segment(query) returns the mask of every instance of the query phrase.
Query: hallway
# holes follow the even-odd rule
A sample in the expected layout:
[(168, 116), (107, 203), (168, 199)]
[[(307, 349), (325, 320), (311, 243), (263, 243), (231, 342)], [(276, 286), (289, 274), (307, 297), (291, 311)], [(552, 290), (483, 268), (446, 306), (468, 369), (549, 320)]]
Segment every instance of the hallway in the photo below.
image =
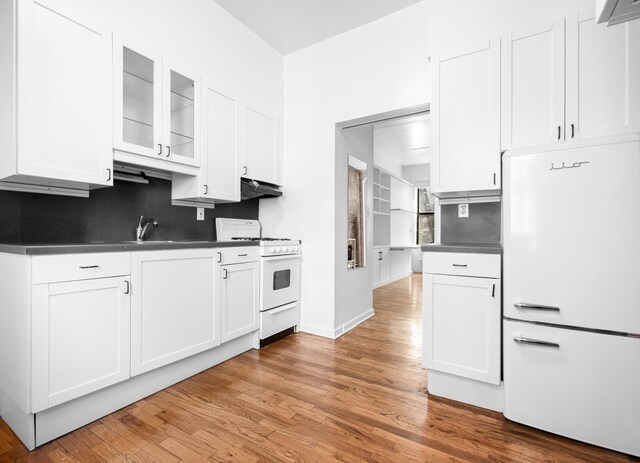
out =
[(193, 462), (216, 461), (265, 463), (274, 461), (303, 462), (347, 461), (352, 462), (438, 462), (445, 461), (496, 462), (584, 461), (593, 462), (618, 462), (639, 460), (508, 422), (501, 414), (426, 395), (426, 372), (422, 368), (421, 327), (422, 275), (414, 275), (374, 291), (375, 316), (336, 341), (300, 333), (258, 351), (250, 351), (101, 419), (40, 448), (29, 454), (0, 419), (0, 461), (53, 462)]

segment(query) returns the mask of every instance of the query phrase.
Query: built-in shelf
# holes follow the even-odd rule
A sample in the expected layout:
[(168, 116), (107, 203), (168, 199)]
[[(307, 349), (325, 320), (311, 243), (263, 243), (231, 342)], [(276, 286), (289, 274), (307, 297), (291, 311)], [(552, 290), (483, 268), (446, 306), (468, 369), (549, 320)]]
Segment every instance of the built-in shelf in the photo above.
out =
[(388, 246), (390, 242), (391, 188), (391, 175), (374, 166), (373, 193), (373, 224), (374, 228), (373, 233), (373, 241), (374, 246)]

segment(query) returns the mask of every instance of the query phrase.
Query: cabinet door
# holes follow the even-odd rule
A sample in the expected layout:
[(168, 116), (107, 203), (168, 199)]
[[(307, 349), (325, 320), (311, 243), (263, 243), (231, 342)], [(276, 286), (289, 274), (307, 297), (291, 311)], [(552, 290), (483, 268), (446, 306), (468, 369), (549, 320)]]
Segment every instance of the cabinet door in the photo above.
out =
[(60, 283), (35, 285), (33, 289), (33, 329), (32, 409), (34, 413), (127, 379), (130, 375), (130, 287), (128, 278), (119, 277)]
[(136, 375), (176, 361), (213, 347), (219, 344), (219, 325), (215, 308), (214, 286), (214, 274), (215, 262), (213, 250), (198, 249), (175, 251), (149, 251), (132, 253), (131, 364), (131, 374)]
[(500, 279), (495, 279), (427, 274), (425, 276), (424, 293), (424, 330), (423, 335), (424, 361), (427, 368), (497, 385), (500, 381), (500, 317)]
[(381, 253), (382, 258), (379, 263), (379, 281), (382, 283), (389, 281), (390, 277), (390, 257), (389, 253), (390, 249), (388, 248), (379, 249)]
[(175, 67), (164, 60), (163, 79), (163, 138), (165, 147), (164, 158), (169, 161), (195, 166), (199, 166), (200, 104), (200, 84), (193, 74)]
[(273, 117), (245, 105), (244, 112), (244, 132), (242, 177), (274, 184), (280, 184), (279, 174), (280, 170), (280, 164), (279, 121)]
[(382, 256), (380, 249), (374, 247), (373, 251), (372, 266), (373, 286), (374, 288), (378, 286), (380, 282), (380, 264)]
[(596, 24), (594, 11), (567, 16), (566, 86), (567, 98), (566, 109), (567, 139), (636, 132), (640, 131), (640, 24), (637, 20), (609, 28), (604, 24)]
[(113, 93), (114, 97), (114, 137), (113, 144), (115, 149), (135, 154), (161, 159), (163, 155), (162, 134), (162, 60), (154, 54), (139, 47), (123, 41), (119, 37), (114, 37), (113, 61), (114, 71), (113, 77), (114, 85)]
[(203, 168), (206, 172), (206, 180), (203, 184), (203, 196), (222, 201), (240, 201), (240, 182), (241, 110), (239, 100), (227, 93), (219, 91), (213, 86), (205, 83), (204, 94)]
[(542, 144), (564, 139), (564, 85), (565, 77), (564, 66), (565, 32), (564, 18), (560, 18), (533, 28), (506, 35), (502, 40), (502, 109), (501, 113), (502, 127), (502, 150)]
[(218, 266), (218, 276), (216, 280), (219, 284), (219, 302), (221, 317), (221, 341), (225, 342), (259, 329), (259, 265), (257, 261), (239, 264)]
[(18, 83), (17, 87), (18, 107), (18, 146), (20, 157), (19, 174), (100, 185), (113, 185), (112, 169), (111, 124), (112, 111), (111, 90), (111, 34), (52, 6), (48, 0), (18, 2)]
[(491, 40), (454, 52), (433, 57), (432, 126), (432, 145), (433, 151), (431, 177), (433, 193), (500, 190), (500, 40)]

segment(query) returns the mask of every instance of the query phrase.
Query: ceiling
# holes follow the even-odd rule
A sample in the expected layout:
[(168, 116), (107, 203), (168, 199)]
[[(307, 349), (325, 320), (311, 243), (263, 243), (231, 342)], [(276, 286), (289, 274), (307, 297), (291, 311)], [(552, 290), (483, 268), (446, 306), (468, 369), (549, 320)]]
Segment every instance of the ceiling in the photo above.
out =
[(426, 164), (430, 163), (430, 121), (429, 114), (421, 114), (374, 123), (374, 159), (381, 157), (390, 158), (393, 162), (402, 166), (409, 166)]
[(214, 0), (241, 22), (284, 55), (291, 53), (323, 40), (371, 22), (423, 0), (287, 0), (286, 0)]

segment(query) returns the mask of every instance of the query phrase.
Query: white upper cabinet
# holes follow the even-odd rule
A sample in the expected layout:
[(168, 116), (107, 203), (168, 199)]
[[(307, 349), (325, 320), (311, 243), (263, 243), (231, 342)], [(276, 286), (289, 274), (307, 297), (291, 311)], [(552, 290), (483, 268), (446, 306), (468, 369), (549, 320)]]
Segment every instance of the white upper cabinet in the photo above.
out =
[(114, 115), (113, 145), (116, 160), (133, 164), (188, 174), (195, 174), (200, 161), (199, 151), (200, 121), (200, 80), (192, 73), (176, 67), (165, 59), (136, 45), (131, 44), (116, 37), (114, 41), (113, 61), (114, 65), (113, 81)]
[(391, 189), (390, 196), (391, 194), (390, 202), (391, 210), (396, 210), (400, 209), (409, 212), (417, 213), (417, 191), (414, 186), (404, 181), (392, 176), (391, 179)]
[(593, 10), (566, 17), (566, 139), (636, 132), (640, 131), (640, 22), (634, 21), (608, 28), (603, 24), (596, 24), (595, 14)]
[(431, 61), (432, 67), (432, 162), (431, 171), (432, 193), (438, 196), (447, 196), (462, 192), (470, 194), (499, 194), (500, 184), (500, 44), (498, 39), (486, 41), (448, 53), (433, 56)]
[(174, 174), (172, 186), (172, 200), (189, 201), (200, 205), (240, 201), (241, 123), (241, 108), (239, 99), (209, 83), (205, 82), (203, 86), (202, 125), (202, 154), (201, 167), (197, 176)]
[(632, 22), (608, 28), (603, 25), (597, 25), (594, 11), (576, 14), (516, 33), (509, 34), (503, 38), (502, 85), (502, 150), (580, 138), (640, 131), (640, 23)]
[(0, 162), (0, 178), (12, 182), (86, 189), (113, 184), (110, 117), (112, 113), (111, 90), (111, 34), (96, 26), (52, 5), (47, 0), (25, 1), (15, 2), (5, 1), (0, 4), (0, 98), (0, 146), (3, 152)]
[(565, 79), (564, 66), (565, 34), (564, 19), (562, 18), (519, 32), (506, 35), (502, 40), (502, 128), (501, 132), (503, 149), (549, 143), (564, 136), (564, 83)]
[(269, 115), (250, 106), (244, 106), (244, 136), (242, 166), (241, 176), (243, 177), (278, 185), (281, 185), (280, 172), (281, 145), (280, 140), (281, 122), (276, 117)]

